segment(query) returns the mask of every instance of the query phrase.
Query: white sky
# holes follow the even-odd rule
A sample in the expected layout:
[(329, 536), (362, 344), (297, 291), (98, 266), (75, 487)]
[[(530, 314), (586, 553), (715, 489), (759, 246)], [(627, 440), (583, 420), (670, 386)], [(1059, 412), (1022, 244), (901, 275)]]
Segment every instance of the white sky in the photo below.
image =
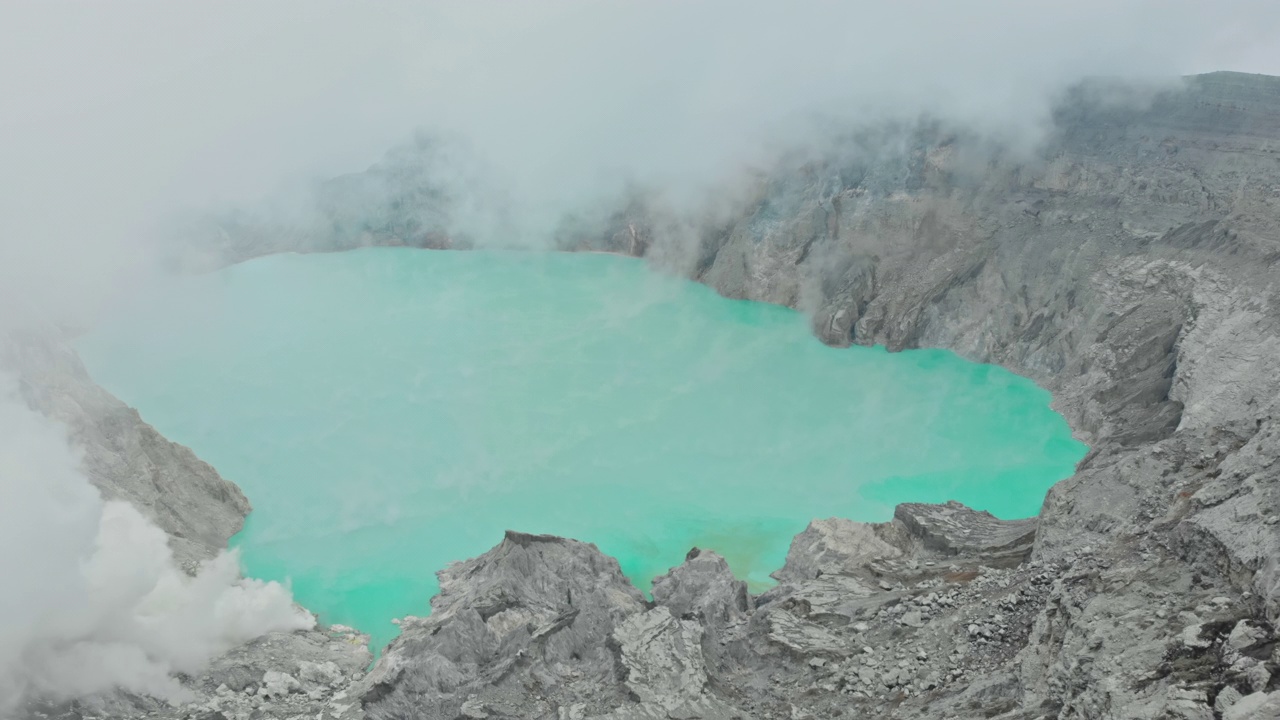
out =
[(785, 133), (796, 117), (816, 108), (845, 109), (870, 103), (910, 112), (928, 108), (1003, 127), (1034, 127), (1052, 91), (1085, 74), (1171, 75), (1226, 69), (1280, 74), (1280, 2), (1265, 1), (1089, 0), (1050, 3), (1013, 0), (855, 2), (796, 0), (461, 2), (223, 1), (81, 2), (10, 0), (0, 5), (0, 280), (26, 296), (43, 291), (55, 306), (110, 287), (143, 259), (138, 243), (168, 211), (254, 201), (289, 181), (362, 169), (417, 127), (452, 129), (470, 137), (514, 182), (550, 205), (589, 190), (601, 172), (619, 169), (675, 182), (705, 176), (750, 151), (766, 130)]

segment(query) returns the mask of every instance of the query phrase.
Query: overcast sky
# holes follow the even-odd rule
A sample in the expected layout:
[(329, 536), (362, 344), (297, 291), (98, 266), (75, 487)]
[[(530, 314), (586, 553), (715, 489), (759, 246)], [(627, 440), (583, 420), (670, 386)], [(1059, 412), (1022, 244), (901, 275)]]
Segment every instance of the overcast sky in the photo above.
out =
[(911, 113), (926, 108), (997, 126), (1034, 128), (1053, 90), (1086, 74), (1172, 75), (1226, 69), (1280, 74), (1280, 3), (1272, 1), (1084, 0), (1051, 3), (1014, 0), (852, 2), (711, 0), (695, 2), (553, 0), (544, 2), (343, 2), (339, 1), (75, 2), (8, 0), (0, 6), (0, 280), (27, 297), (109, 288), (144, 259), (138, 242), (170, 211), (254, 201), (290, 181), (362, 169), (416, 128), (447, 129), (469, 137), (518, 186), (552, 204), (592, 186), (599, 174), (619, 170), (672, 182), (702, 177), (748, 153), (768, 134), (785, 136), (807, 112), (874, 105)]

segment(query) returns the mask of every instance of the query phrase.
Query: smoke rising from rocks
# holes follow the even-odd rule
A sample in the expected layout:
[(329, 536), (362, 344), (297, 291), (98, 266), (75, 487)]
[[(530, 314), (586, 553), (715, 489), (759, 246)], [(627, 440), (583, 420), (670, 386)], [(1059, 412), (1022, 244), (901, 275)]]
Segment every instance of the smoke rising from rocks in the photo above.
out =
[(11, 377), (0, 375), (0, 543), (6, 550), (0, 557), (0, 577), (5, 578), (6, 590), (0, 594), (0, 717), (30, 693), (53, 699), (76, 697), (119, 688), (179, 701), (185, 693), (172, 676), (173, 672), (196, 673), (209, 659), (267, 631), (311, 628), (314, 618), (294, 605), (287, 589), (277, 583), (240, 579), (237, 554), (228, 551), (205, 563), (196, 575), (190, 577), (175, 565), (165, 534), (125, 501), (104, 502), (79, 468), (79, 461), (61, 425), (26, 408)]

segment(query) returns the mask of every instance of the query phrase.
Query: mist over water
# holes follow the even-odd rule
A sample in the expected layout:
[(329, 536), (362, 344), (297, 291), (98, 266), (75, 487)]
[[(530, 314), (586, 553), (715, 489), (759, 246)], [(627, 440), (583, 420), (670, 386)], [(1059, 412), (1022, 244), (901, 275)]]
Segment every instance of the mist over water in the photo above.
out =
[(641, 586), (681, 560), (691, 546), (710, 547), (727, 556), (735, 572), (760, 590), (783, 561), (790, 539), (815, 516), (887, 521), (896, 502), (958, 500), (1008, 519), (1034, 515), (1051, 483), (1070, 474), (1083, 452), (1043, 389), (998, 367), (971, 363), (945, 351), (826, 347), (813, 338), (803, 315), (782, 307), (724, 299), (705, 286), (652, 272), (640, 261), (611, 255), (427, 251), (382, 248), (327, 255), (273, 255), (207, 275), (178, 278), (142, 293), (79, 343), (93, 377), (140, 411), (161, 433), (191, 447), (244, 489), (256, 509), (236, 541), (250, 576), (291, 581), (296, 598), (327, 621), (356, 625), (382, 642), (395, 633), (390, 618), (427, 613), (436, 569), (492, 548), (506, 529), (564, 535), (597, 543)]

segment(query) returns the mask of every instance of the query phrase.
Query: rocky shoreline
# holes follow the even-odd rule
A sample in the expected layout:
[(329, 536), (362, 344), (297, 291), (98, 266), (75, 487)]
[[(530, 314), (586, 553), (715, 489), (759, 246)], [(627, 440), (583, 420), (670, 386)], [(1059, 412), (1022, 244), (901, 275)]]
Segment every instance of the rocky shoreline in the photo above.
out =
[[(1059, 107), (1049, 141), (1030, 159), (931, 120), (867, 128), (758, 176), (728, 210), (680, 215), (642, 191), (596, 219), (566, 224), (562, 249), (623, 251), (708, 284), (727, 296), (784, 304), (807, 311), (824, 342), (941, 347), (1027, 375), (1053, 391), (1056, 406), (1092, 449), (1073, 477), (1053, 487), (1037, 520), (1004, 522), (956, 505), (903, 505), (884, 525), (820, 519), (795, 539), (776, 588), (753, 598), (714, 553), (698, 550), (656, 582), (650, 602), (593, 545), (511, 531), (493, 551), (445, 569), (429, 618), (411, 619), (368, 674), (359, 635), (341, 628), (261, 638), (188, 681), (198, 700), (182, 709), (123, 695), (33, 710), (33, 716), (219, 718), (971, 718), (1280, 718), (1280, 227), (1280, 78), (1215, 72), (1138, 101), (1085, 83)], [(178, 556), (193, 562), (221, 548), (248, 511), (242, 495), (187, 450), (167, 441), (89, 380), (65, 345), (43, 340), (4, 357), (32, 407), (67, 422), (85, 449), (91, 478), (109, 496), (130, 499), (172, 535)], [(449, 209), (425, 173), (408, 172), (431, 156), (420, 147), (327, 188), (322, 225), (290, 233), (237, 220), (214, 233), (226, 262), (259, 252), (388, 244), (466, 248), (467, 239), (449, 234)], [(375, 186), (385, 202), (370, 204), (362, 184)]]

